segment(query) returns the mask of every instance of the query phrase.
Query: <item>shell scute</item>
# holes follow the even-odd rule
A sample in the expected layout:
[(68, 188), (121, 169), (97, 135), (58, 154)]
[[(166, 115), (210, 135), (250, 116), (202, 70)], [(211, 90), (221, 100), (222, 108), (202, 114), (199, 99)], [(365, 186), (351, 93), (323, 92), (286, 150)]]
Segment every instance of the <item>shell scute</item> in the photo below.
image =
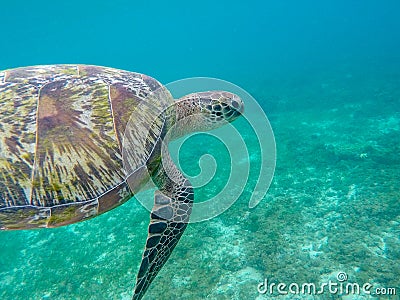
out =
[(37, 90), (33, 86), (29, 86), (20, 83), (0, 83), (0, 167), (0, 201), (0, 208), (28, 204), (31, 192), (31, 177), (35, 147), (36, 125)]
[[(47, 227), (47, 223), (50, 216), (50, 208), (23, 206), (25, 207), (7, 207), (0, 210), (0, 229), (26, 229), (42, 227)], [(12, 216), (12, 218), (9, 217)]]
[[(33, 188), (31, 202), (35, 205), (48, 206), (60, 204), (67, 202), (82, 201), (95, 198), (123, 180), (122, 164), (115, 157), (119, 151), (114, 131), (111, 110), (108, 99), (107, 87), (104, 83), (92, 81), (86, 78), (72, 78), (48, 83), (41, 88), (38, 102), (37, 135), (33, 180), (40, 183), (39, 187)], [(72, 186), (68, 189), (64, 183), (72, 181), (72, 176), (76, 176), (80, 183), (77, 187)], [(67, 172), (57, 166), (59, 161), (67, 168)], [(52, 189), (54, 185), (62, 186), (59, 190)], [(43, 193), (47, 197), (42, 197)]]

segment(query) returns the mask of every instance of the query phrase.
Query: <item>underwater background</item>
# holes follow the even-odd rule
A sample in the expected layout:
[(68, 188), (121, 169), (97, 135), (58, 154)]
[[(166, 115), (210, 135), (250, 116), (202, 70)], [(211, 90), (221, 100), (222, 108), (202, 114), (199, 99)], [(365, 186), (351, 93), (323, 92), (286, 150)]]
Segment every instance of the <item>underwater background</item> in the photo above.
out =
[[(163, 83), (194, 76), (216, 77), (235, 83), (250, 93), (266, 112), (275, 135), (277, 154), (275, 175), (268, 193), (257, 207), (249, 209), (248, 204), (254, 183), (251, 176), (248, 185), (234, 205), (221, 215), (208, 221), (189, 225), (174, 252), (147, 292), (146, 299), (399, 299), (400, 285), (400, 1), (392, 1), (194, 1), (71, 1), (3, 1), (0, 6), (0, 69), (41, 64), (77, 63), (101, 65), (148, 74)], [(56, 229), (0, 232), (0, 299), (130, 299), (146, 236), (149, 213), (133, 198), (120, 207), (91, 220)], [(388, 296), (331, 294), (315, 295), (274, 295), (258, 293), (257, 286), (267, 278), (271, 282), (320, 284), (335, 279), (339, 272), (346, 272), (349, 282), (370, 283), (375, 287), (396, 288), (397, 295)], [(187, 173), (198, 173), (197, 159), (202, 152), (209, 152), (224, 162), (226, 154), (217, 142), (194, 137), (182, 154), (182, 164)], [(196, 199), (205, 199), (222, 188), (228, 176), (227, 172), (217, 172), (212, 184), (196, 190)], [(234, 123), (241, 131), (251, 152), (257, 153), (250, 130), (239, 120)]]

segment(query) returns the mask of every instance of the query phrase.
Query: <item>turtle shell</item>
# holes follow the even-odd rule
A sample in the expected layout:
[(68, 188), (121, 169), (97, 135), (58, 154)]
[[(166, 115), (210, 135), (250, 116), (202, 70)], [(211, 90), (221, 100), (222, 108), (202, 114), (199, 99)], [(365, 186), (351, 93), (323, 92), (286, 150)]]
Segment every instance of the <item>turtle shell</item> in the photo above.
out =
[[(138, 186), (146, 180), (146, 172), (134, 172), (145, 165), (161, 132), (162, 123), (157, 125), (151, 135), (145, 134), (154, 120), (154, 108), (161, 110), (173, 101), (168, 91), (156, 80), (146, 75), (104, 67), (80, 65), (52, 65), (29, 67), (7, 70), (0, 73), (0, 229), (21, 229), (39, 227), (53, 227), (73, 223), (107, 211), (130, 198), (133, 192), (128, 185), (129, 180)], [(130, 146), (135, 148), (128, 151), (130, 175), (124, 171), (122, 158), (124, 134), (129, 121), (130, 131)], [(156, 90), (163, 91), (164, 97), (148, 97)]]

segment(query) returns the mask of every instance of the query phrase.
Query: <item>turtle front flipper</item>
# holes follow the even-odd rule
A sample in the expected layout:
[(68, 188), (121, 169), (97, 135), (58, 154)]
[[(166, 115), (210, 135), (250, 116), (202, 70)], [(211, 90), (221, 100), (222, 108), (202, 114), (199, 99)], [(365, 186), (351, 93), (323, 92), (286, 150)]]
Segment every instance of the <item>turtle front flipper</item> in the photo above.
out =
[(150, 223), (148, 229), (148, 235), (134, 291), (133, 300), (137, 300), (141, 299), (152, 281), (168, 259), (187, 226), (192, 208), (194, 198), (193, 189), (190, 183), (178, 169), (172, 161), (168, 153), (164, 153), (162, 160), (152, 179), (160, 189), (155, 192), (154, 201), (154, 205), (150, 217)]

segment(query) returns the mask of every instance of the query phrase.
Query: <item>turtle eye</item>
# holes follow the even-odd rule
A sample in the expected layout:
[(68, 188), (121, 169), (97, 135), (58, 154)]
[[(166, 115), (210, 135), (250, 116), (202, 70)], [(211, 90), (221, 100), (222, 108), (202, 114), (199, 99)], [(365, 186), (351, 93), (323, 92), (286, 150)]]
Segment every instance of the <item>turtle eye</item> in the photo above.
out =
[(235, 109), (239, 109), (239, 104), (236, 100), (232, 100), (231, 103), (232, 105)]

